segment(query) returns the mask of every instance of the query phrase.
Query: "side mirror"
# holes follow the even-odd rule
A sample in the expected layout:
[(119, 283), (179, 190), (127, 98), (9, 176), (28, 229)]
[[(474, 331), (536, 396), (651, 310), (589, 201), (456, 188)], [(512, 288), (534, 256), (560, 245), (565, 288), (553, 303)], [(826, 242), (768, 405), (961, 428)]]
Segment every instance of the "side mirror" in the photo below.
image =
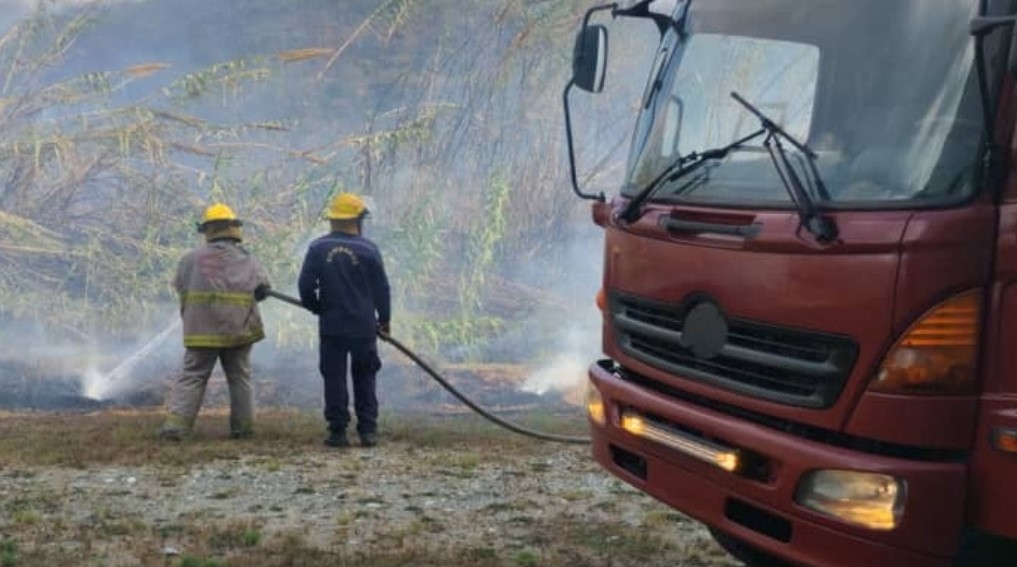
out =
[(595, 93), (601, 92), (604, 86), (608, 51), (608, 37), (607, 28), (602, 25), (586, 25), (577, 33), (573, 56), (573, 80), (576, 86), (588, 92)]
[(607, 62), (608, 36), (606, 27), (602, 25), (589, 25), (589, 19), (595, 12), (608, 10), (615, 11), (617, 4), (606, 4), (590, 8), (583, 19), (583, 25), (576, 38), (573, 54), (573, 75), (563, 91), (563, 102), (571, 184), (573, 190), (578, 197), (602, 202), (605, 198), (603, 194), (585, 193), (580, 189), (576, 169), (569, 96), (573, 87), (578, 87), (588, 92), (599, 93), (603, 88)]

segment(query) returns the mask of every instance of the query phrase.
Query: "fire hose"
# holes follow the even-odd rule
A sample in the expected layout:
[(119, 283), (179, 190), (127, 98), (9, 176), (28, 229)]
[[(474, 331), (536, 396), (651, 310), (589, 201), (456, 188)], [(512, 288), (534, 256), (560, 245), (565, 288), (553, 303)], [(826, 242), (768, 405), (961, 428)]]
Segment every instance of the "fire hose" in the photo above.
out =
[[(492, 422), (508, 430), (527, 436), (547, 441), (575, 444), (590, 444), (590, 439), (586, 437), (569, 436), (553, 434), (529, 429), (497, 416), (470, 399), (455, 387), (444, 377), (409, 348), (388, 334), (378, 331), (378, 337), (385, 342), (390, 344), (405, 355), (445, 389), (473, 411)], [(301, 308), (305, 308), (298, 299), (269, 289), (267, 295)]]

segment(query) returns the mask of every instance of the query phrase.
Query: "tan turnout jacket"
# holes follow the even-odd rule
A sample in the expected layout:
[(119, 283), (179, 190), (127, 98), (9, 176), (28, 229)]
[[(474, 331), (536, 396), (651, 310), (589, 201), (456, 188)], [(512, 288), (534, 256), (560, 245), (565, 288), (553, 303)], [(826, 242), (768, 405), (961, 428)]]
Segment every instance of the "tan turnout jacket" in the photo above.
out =
[(256, 342), (264, 338), (263, 324), (253, 292), (258, 286), (269, 283), (264, 268), (250, 253), (237, 243), (226, 239), (208, 243), (189, 252), (179, 261), (174, 286), (180, 298), (184, 346), (189, 347), (218, 348), (232, 348)]

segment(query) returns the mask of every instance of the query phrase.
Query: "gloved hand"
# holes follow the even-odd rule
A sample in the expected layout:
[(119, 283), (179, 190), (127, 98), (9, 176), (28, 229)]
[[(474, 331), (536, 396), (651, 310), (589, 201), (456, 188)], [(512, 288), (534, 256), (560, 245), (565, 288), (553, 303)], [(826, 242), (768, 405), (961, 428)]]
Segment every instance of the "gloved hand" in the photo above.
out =
[(256, 301), (260, 302), (268, 297), (268, 292), (272, 287), (268, 284), (260, 284), (254, 291), (254, 296)]
[(391, 335), (390, 327), (390, 323), (379, 323), (377, 329), (380, 334), (387, 336)]

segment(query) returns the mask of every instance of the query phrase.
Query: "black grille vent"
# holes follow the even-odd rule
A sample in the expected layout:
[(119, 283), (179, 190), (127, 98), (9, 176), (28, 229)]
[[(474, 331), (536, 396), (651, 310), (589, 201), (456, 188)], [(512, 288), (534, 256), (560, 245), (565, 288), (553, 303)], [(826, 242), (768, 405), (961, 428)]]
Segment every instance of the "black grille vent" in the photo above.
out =
[(699, 358), (681, 344), (682, 324), (685, 315), (701, 299), (692, 298), (680, 304), (668, 304), (615, 293), (610, 296), (610, 308), (615, 330), (615, 340), (626, 354), (662, 370), (733, 391), (784, 404), (812, 408), (825, 408), (836, 402), (855, 362), (858, 348), (850, 338), (786, 328), (739, 319), (729, 319), (727, 340), (719, 355), (709, 359)]

